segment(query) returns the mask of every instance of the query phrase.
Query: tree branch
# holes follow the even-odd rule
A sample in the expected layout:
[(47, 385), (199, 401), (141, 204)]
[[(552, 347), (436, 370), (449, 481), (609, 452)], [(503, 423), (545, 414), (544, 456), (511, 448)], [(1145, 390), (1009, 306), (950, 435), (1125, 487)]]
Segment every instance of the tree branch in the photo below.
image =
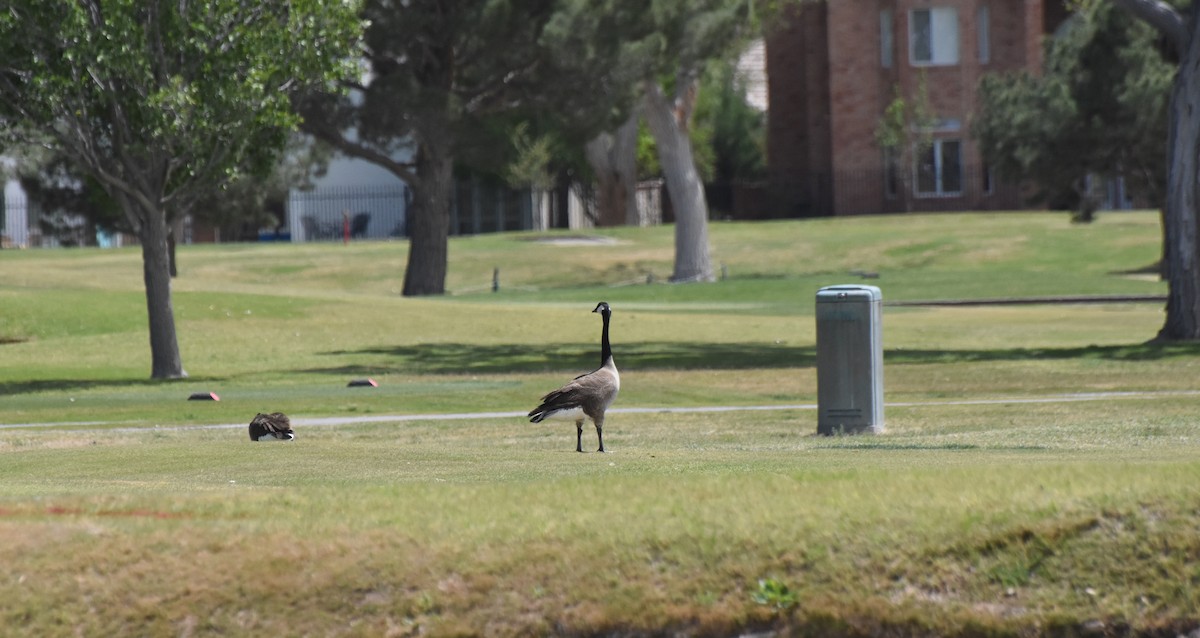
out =
[(1183, 15), (1176, 9), (1162, 0), (1110, 0), (1114, 5), (1123, 9), (1149, 24), (1158, 30), (1169, 40), (1176, 51), (1181, 57), (1187, 49), (1190, 39), (1190, 35)]
[(398, 161), (388, 155), (362, 143), (352, 141), (345, 136), (342, 131), (326, 123), (309, 120), (305, 120), (301, 127), (304, 131), (329, 144), (344, 154), (374, 163), (386, 169), (414, 188), (418, 182), (417, 176), (413, 169), (413, 163)]

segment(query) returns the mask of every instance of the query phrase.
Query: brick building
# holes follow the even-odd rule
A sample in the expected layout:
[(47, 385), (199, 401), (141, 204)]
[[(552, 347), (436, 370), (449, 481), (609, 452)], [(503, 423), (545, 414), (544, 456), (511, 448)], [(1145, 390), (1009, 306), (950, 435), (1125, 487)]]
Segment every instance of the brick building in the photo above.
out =
[[(978, 146), (969, 133), (973, 114), (977, 108), (977, 85), (983, 73), (1041, 69), (1043, 55), (1042, 40), (1069, 16), (1062, 0), (819, 0), (793, 6), (766, 42), (769, 89), (768, 160), (772, 195), (779, 210), (790, 216), (862, 214), (909, 211), (1002, 209), (1022, 206), (1017, 186), (997, 182), (980, 157)], [(910, 109), (926, 112), (920, 126), (903, 126), (901, 145), (883, 149), (876, 135), (885, 110), (899, 97)]]

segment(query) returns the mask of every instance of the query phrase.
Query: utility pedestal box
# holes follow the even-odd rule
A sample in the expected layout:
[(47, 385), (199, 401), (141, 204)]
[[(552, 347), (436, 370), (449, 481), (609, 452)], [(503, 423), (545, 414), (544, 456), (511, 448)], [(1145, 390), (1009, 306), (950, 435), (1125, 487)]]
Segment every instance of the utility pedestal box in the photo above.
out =
[(883, 404), (882, 295), (879, 287), (860, 285), (840, 285), (821, 288), (816, 294), (816, 313), (818, 410), (818, 433), (824, 435), (860, 433), (879, 433), (883, 431)]

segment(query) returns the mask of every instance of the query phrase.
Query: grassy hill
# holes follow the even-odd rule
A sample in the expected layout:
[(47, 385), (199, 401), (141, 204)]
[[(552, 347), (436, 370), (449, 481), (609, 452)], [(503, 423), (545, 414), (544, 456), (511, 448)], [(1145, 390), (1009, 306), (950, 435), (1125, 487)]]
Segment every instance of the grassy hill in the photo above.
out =
[[(13, 635), (728, 635), (767, 628), (798, 635), (1174, 635), (1200, 626), (1200, 429), (1199, 346), (1147, 344), (1162, 323), (1161, 303), (959, 307), (887, 306), (884, 315), (886, 433), (876, 437), (817, 438), (813, 299), (821, 285), (861, 282), (881, 286), (886, 302), (1040, 296), (1164, 294), (1165, 285), (1140, 273), (1156, 261), (1161, 241), (1157, 215), (1109, 214), (1090, 226), (1071, 225), (1064, 214), (1005, 213), (990, 215), (918, 215), (712, 226), (713, 257), (726, 275), (712, 284), (671, 285), (672, 228), (616, 229), (585, 233), (505, 234), (451, 240), (449, 295), (434, 299), (401, 298), (405, 244), (185, 246), (180, 248), (175, 304), (187, 381), (151, 383), (138, 250), (0, 251), (0, 562), (0, 626)], [(613, 342), (624, 385), (604, 433), (611, 454), (576, 454), (570, 424), (530, 424), (520, 417), (542, 394), (597, 363), (599, 319), (588, 311), (601, 299), (613, 305)], [(243, 427), (256, 412), (280, 410), (297, 420), (299, 439), (290, 444), (250, 444)], [(185, 401), (199, 391), (218, 393), (220, 402)], [(378, 388), (346, 387), (360, 376), (376, 379)]]

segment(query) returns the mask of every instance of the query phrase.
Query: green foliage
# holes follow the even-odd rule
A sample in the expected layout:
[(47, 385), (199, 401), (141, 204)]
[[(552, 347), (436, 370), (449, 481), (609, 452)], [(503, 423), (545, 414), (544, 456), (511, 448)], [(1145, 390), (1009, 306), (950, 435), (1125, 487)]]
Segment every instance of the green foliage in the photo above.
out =
[[(40, 210), (43, 221), (49, 216), (69, 214), (82, 215), (90, 228), (113, 232), (134, 232), (117, 204), (94, 177), (80, 171), (70, 157), (61, 147), (26, 144), (9, 150), (10, 156), (15, 160), (13, 170), (28, 198)], [(95, 245), (94, 237), (85, 237), (82, 244)], [(49, 236), (54, 234), (43, 228), (43, 233)]]
[(282, 154), (266, 173), (261, 175), (238, 174), (225, 183), (202, 194), (193, 207), (194, 216), (220, 230), (221, 241), (256, 240), (260, 228), (276, 228), (287, 223), (286, 214), (287, 200), (292, 189), (311, 190), (314, 178), (324, 174), (333, 151), (328, 145), (294, 131), (289, 137)]
[(693, 147), (697, 154), (698, 169), (706, 179), (725, 184), (740, 180), (751, 180), (763, 177), (766, 165), (765, 114), (746, 103), (746, 85), (738, 75), (735, 62), (726, 60), (716, 60), (711, 64), (701, 84), (695, 112), (695, 123), (692, 134)]
[(1025, 533), (1022, 538), (987, 551), (982, 560), (984, 564), (983, 571), (994, 583), (1006, 588), (1015, 588), (1029, 585), (1049, 558), (1055, 553), (1054, 548), (1037, 534)]
[(759, 605), (768, 606), (780, 611), (786, 611), (798, 604), (798, 596), (787, 585), (774, 578), (765, 578), (757, 580), (757, 588), (751, 595), (752, 600)]
[(701, 71), (710, 60), (729, 59), (737, 54), (755, 26), (753, 3), (745, 0), (655, 0), (643, 13), (643, 27), (648, 37), (661, 40), (663, 45), (654, 50), (658, 60), (650, 66), (659, 74), (677, 75), (682, 69), (684, 74)]
[(549, 168), (555, 161), (553, 143), (549, 136), (533, 137), (530, 133), (528, 124), (523, 122), (518, 124), (511, 130), (512, 144), (516, 157), (506, 168), (506, 181), (516, 187), (548, 188), (554, 182)]
[(272, 164), (296, 118), (290, 107), (290, 95), (354, 71), (350, 55), (358, 27), (351, 5), (310, 0), (284, 3), (251, 3), (235, 0), (180, 3), (119, 0), (95, 0), (88, 2), (24, 2), (11, 4), (0, 18), (0, 49), (8, 71), (0, 85), (0, 107), (5, 117), (51, 137), (77, 165), (94, 176), (110, 193), (139, 201), (163, 199), (174, 212), (185, 208), (199, 194), (241, 172), (258, 174)]
[(361, 27), (352, 3), (314, 0), (171, 2), (167, 0), (26, 0), (6, 4), (0, 15), (0, 58), (5, 62), (0, 78), (0, 120), (10, 125), (0, 129), (0, 140), (36, 135), (59, 147), (79, 172), (89, 175), (120, 208), (129, 227), (137, 231), (144, 251), (144, 282), (147, 300), (153, 378), (185, 378), (176, 336), (169, 280), (174, 271), (167, 221), (188, 212), (207, 193), (241, 174), (260, 175), (273, 165), (288, 134), (299, 121), (290, 104), (294, 93), (326, 87), (334, 80), (356, 74), (355, 49)]
[(662, 170), (658, 155), (657, 146), (644, 121), (640, 121), (637, 140), (636, 159), (639, 179), (661, 178)]
[(1107, 3), (1093, 3), (1070, 20), (1059, 36), (1047, 44), (1045, 70), (1040, 76), (1026, 74), (984, 77), (980, 87), (981, 113), (972, 128), (990, 165), (1007, 178), (1027, 180), (1040, 188), (1034, 197), (1053, 206), (1075, 208), (1079, 219), (1089, 219), (1095, 203), (1084, 182), (1088, 175), (1104, 178), (1123, 176), (1130, 190), (1156, 208), (1162, 205), (1166, 171), (1167, 105), (1175, 67), (1162, 57), (1155, 30)]
[[(565, 139), (584, 139), (600, 126), (607, 125), (622, 102), (620, 85), (611, 82), (614, 72), (628, 69), (620, 60), (619, 30), (613, 28), (614, 15), (589, 10), (588, 3), (548, 1), (514, 3), (501, 0), (452, 4), (449, 8), (433, 2), (396, 3), (374, 0), (364, 3), (363, 15), (367, 22), (364, 56), (373, 76), (368, 84), (352, 83), (356, 97), (332, 94), (305, 103), (307, 126), (314, 133), (343, 145), (343, 149), (389, 165), (418, 190), (423, 188), (408, 155), (423, 147), (449, 153), (461, 167), (501, 175), (512, 158), (512, 132), (520, 121), (527, 121), (534, 139), (553, 129)], [(358, 133), (353, 141), (340, 134), (351, 127)]]
[(911, 146), (918, 155), (931, 143), (933, 129), (936, 124), (936, 117), (929, 102), (926, 74), (921, 69), (915, 94), (910, 101), (901, 94), (899, 85), (894, 86), (894, 96), (887, 106), (876, 127), (875, 138), (880, 147), (899, 154), (906, 153)]

